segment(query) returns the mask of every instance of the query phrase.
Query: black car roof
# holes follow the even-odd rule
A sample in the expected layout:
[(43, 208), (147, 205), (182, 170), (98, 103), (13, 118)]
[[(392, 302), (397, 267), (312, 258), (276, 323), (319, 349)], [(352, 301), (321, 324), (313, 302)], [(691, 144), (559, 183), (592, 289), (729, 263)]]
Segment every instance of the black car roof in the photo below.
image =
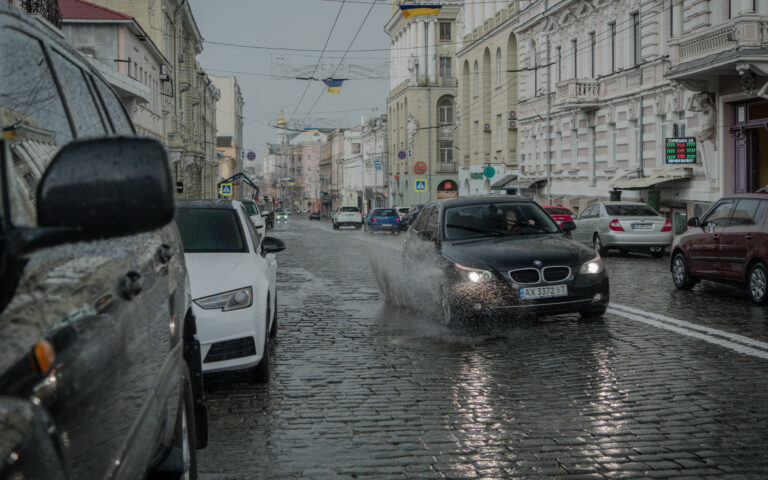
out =
[(176, 203), (177, 208), (211, 208), (230, 209), (234, 209), (234, 205), (232, 200), (222, 199), (188, 199), (184, 200), (178, 200)]
[(457, 198), (447, 199), (440, 199), (430, 202), (438, 205), (442, 208), (471, 205), (494, 203), (515, 203), (526, 204), (537, 203), (530, 199), (511, 196), (488, 195), (482, 196), (478, 195), (476, 196), (465, 196)]

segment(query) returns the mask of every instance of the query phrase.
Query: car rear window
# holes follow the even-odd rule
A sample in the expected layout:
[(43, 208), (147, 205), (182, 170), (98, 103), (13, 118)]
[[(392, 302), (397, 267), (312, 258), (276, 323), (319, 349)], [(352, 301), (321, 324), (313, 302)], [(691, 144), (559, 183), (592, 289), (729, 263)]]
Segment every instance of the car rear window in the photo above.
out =
[(658, 213), (651, 208), (645, 205), (604, 205), (609, 216), (658, 216)]
[(558, 207), (559, 208), (546, 208), (545, 210), (549, 213), (555, 215), (573, 215), (571, 211), (566, 208), (562, 208)]
[(398, 212), (401, 213), (407, 213), (409, 212), (409, 208), (405, 207), (407, 208), (398, 208)]
[(358, 212), (358, 211), (357, 207), (353, 207), (349, 206), (351, 207), (340, 207), (339, 210), (341, 212), (345, 212), (350, 213), (348, 212), (354, 213)]
[(235, 211), (230, 209), (212, 208), (196, 208), (192, 209), (178, 208), (176, 220), (181, 234), (184, 250), (189, 253), (238, 252), (247, 252), (247, 245), (245, 241), (243, 231)]
[(383, 216), (398, 216), (396, 211), (393, 209), (378, 209), (373, 211), (372, 215)]

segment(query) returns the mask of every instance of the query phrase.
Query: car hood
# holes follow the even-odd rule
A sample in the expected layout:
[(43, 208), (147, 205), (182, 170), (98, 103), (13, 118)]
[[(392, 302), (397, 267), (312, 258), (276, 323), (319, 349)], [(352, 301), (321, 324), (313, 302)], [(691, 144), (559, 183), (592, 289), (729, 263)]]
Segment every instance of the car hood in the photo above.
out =
[(193, 299), (204, 297), (248, 286), (253, 284), (252, 271), (253, 253), (185, 253), (185, 257), (189, 274)]
[(532, 267), (535, 261), (541, 261), (544, 266), (565, 265), (573, 267), (592, 259), (595, 255), (593, 251), (559, 234), (531, 235), (503, 237), (491, 237), (479, 239), (447, 242), (442, 245), (442, 254), (448, 259), (463, 266), (500, 271), (506, 271), (516, 268)]

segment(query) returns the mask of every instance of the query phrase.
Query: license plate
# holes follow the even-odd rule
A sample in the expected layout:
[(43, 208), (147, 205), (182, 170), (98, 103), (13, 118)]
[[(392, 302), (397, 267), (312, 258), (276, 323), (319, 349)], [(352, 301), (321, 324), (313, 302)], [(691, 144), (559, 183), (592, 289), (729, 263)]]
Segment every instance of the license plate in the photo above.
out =
[(533, 299), (557, 297), (567, 296), (568, 294), (566, 285), (556, 285), (552, 286), (546, 286), (534, 287), (520, 288), (519, 292), (520, 294), (520, 298), (525, 300), (529, 299)]
[(632, 229), (635, 230), (653, 230), (654, 227), (653, 224), (632, 224)]

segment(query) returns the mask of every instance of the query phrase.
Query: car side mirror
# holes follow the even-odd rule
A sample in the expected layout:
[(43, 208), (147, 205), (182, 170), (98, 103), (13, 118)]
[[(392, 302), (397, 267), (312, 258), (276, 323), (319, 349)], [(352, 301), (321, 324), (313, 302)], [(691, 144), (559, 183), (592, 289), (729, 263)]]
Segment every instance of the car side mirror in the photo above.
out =
[(286, 245), (282, 240), (272, 237), (266, 236), (263, 240), (262, 247), (262, 251), (266, 254), (271, 253), (275, 253), (280, 252), (286, 249)]
[(691, 217), (687, 222), (687, 226), (694, 227), (698, 227), (699, 225), (699, 218), (697, 217)]
[(562, 221), (561, 225), (561, 229), (566, 233), (570, 232), (576, 229), (576, 224), (572, 221)]
[(167, 153), (163, 145), (155, 139), (134, 137), (109, 137), (94, 139), (73, 141), (63, 147), (54, 158), (40, 181), (37, 191), (38, 223), (39, 227), (65, 227), (78, 229), (77, 240), (87, 240), (135, 234), (160, 228), (173, 220), (175, 210), (174, 191)]

